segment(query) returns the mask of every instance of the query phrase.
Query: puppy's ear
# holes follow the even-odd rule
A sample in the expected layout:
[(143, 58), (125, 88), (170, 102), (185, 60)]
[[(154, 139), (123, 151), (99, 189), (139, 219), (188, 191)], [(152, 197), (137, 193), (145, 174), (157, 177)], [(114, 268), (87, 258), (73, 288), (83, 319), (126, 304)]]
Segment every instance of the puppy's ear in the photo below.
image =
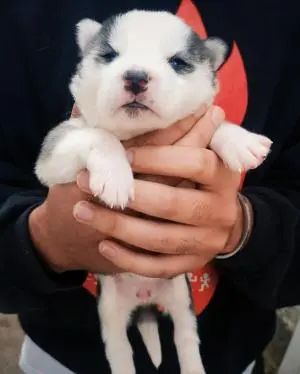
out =
[(209, 50), (210, 52), (210, 59), (214, 70), (217, 71), (224, 61), (228, 50), (228, 47), (225, 42), (221, 39), (212, 37), (213, 38), (209, 38), (204, 41), (205, 45)]
[(79, 46), (81, 53), (84, 54), (89, 44), (97, 33), (99, 32), (101, 28), (101, 24), (93, 20), (86, 18), (87, 19), (83, 19), (76, 25), (77, 31), (77, 42)]

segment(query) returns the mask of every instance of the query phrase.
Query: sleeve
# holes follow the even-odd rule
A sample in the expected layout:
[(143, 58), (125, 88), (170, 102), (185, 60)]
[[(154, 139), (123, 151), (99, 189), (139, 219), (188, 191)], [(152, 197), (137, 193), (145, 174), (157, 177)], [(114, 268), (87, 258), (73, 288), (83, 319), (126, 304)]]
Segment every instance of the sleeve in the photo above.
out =
[(225, 260), (216, 260), (216, 265), (221, 274), (235, 284), (237, 288), (255, 302), (264, 308), (276, 308), (300, 303), (300, 229), (300, 129), (299, 96), (298, 85), (294, 83), (300, 80), (299, 66), (300, 62), (300, 29), (298, 23), (285, 57), (280, 81), (277, 86), (273, 102), (270, 108), (267, 126), (278, 130), (278, 145), (276, 139), (274, 144), (276, 156), (264, 176), (258, 183), (247, 183), (242, 190), (243, 194), (248, 197), (252, 204), (254, 213), (254, 225), (252, 234), (246, 246), (234, 256)]
[(298, 143), (284, 152), (268, 174), (261, 186), (247, 186), (242, 191), (244, 195), (248, 197), (252, 204), (254, 213), (254, 225), (252, 234), (247, 244), (238, 254), (226, 260), (219, 260), (215, 263), (222, 275), (229, 278), (244, 293), (251, 299), (265, 308), (273, 308), (300, 303), (300, 288), (295, 286), (300, 283), (300, 222), (300, 142), (298, 136)]
[[(81, 286), (86, 277), (86, 272), (69, 272), (59, 275), (49, 270), (46, 264), (41, 262), (34, 247), (29, 234), (28, 225), (28, 217), (31, 211), (44, 200), (45, 193), (38, 189), (34, 190), (28, 189), (25, 186), (17, 192), (15, 187), (9, 186), (8, 181), (3, 179), (3, 168), (1, 174), (1, 184), (0, 191), (2, 195), (6, 192), (8, 196), (0, 205), (0, 312), (5, 313), (17, 313), (25, 310), (42, 306), (45, 294), (49, 294)], [(21, 181), (20, 175), (15, 176)]]
[(38, 131), (40, 124), (38, 120), (39, 110), (35, 110), (35, 94), (32, 83), (28, 78), (30, 74), (25, 70), (28, 66), (22, 55), (24, 47), (17, 38), (18, 32), (12, 33), (8, 27), (10, 23), (2, 12), (0, 26), (0, 43), (5, 53), (5, 58), (0, 58), (0, 102), (1, 107), (0, 130), (0, 313), (15, 313), (42, 306), (42, 301), (45, 295), (79, 286), (85, 281), (86, 272), (72, 272), (59, 275), (51, 272), (39, 258), (30, 237), (28, 225), (28, 216), (35, 207), (44, 201), (47, 191), (40, 186), (33, 172), (34, 156), (37, 152), (37, 148), (41, 142), (40, 135), (33, 135)]

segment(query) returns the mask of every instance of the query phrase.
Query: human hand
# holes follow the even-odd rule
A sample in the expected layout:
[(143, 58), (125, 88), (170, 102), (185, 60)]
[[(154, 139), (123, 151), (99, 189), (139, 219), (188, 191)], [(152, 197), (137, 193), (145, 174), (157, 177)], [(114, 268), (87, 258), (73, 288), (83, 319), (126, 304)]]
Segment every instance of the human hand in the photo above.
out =
[[(29, 217), (29, 230), (33, 241), (38, 252), (44, 261), (55, 271), (60, 272), (71, 270), (86, 270), (91, 272), (106, 273), (116, 272), (122, 270), (100, 255), (98, 249), (98, 243), (105, 238), (105, 235), (90, 227), (82, 225), (75, 220), (72, 214), (73, 207), (79, 201), (86, 201), (91, 200), (90, 194), (82, 191), (77, 187), (76, 183), (58, 185), (50, 188), (45, 202), (33, 210)], [(197, 115), (189, 117), (175, 124), (168, 129), (154, 132), (146, 135), (140, 136), (127, 142), (127, 146), (139, 146), (145, 144), (159, 145), (168, 144), (172, 144), (183, 137), (195, 124), (199, 118), (203, 116), (206, 108), (202, 108)]]
[[(167, 186), (153, 182), (135, 180), (135, 199), (129, 205), (130, 209), (154, 217), (150, 220), (134, 217), (90, 204), (82, 203), (76, 206), (75, 215), (78, 220), (94, 228), (112, 238), (112, 240), (104, 240), (100, 245), (100, 253), (116, 265), (128, 271), (151, 277), (171, 277), (178, 274), (201, 268), (218, 254), (233, 251), (241, 238), (243, 223), (241, 208), (237, 196), (240, 179), (240, 175), (232, 172), (226, 167), (222, 163), (213, 152), (204, 149), (190, 148), (188, 152), (181, 147), (147, 147), (134, 150), (132, 165), (135, 171), (142, 173), (170, 175), (194, 181), (201, 184), (201, 190), (197, 190)], [(115, 240), (125, 243), (132, 246), (144, 249), (144, 253), (135, 253), (120, 245)], [(78, 215), (83, 208), (90, 211), (90, 220), (85, 221)], [(169, 221), (158, 222), (157, 218)], [(162, 254), (156, 257), (153, 253)]]
[[(154, 219), (143, 219), (116, 212), (90, 204), (80, 203), (75, 206), (74, 214), (78, 221), (85, 223), (110, 237), (122, 242), (129, 247), (135, 247), (144, 249), (144, 253), (136, 253), (122, 246), (112, 239), (103, 241), (100, 246), (100, 252), (112, 262), (126, 271), (152, 277), (171, 277), (178, 274), (201, 268), (213, 259), (216, 254), (229, 252), (235, 248), (241, 237), (243, 222), (241, 209), (237, 196), (240, 180), (240, 174), (231, 172), (212, 151), (191, 146), (188, 150), (182, 145), (176, 145), (171, 146), (131, 148), (132, 166), (135, 172), (142, 174), (162, 175), (166, 177), (175, 177), (179, 180), (190, 180), (201, 185), (201, 190), (197, 190), (167, 186), (150, 181), (135, 180), (135, 199), (128, 205), (131, 210), (153, 217)], [(79, 215), (81, 209), (90, 209), (90, 221), (84, 221)], [(158, 222), (157, 218), (162, 219), (169, 222)]]
[(90, 200), (90, 196), (79, 189), (74, 182), (69, 184), (57, 185), (50, 188), (46, 200), (39, 206), (33, 210), (29, 217), (29, 230), (36, 249), (39, 255), (49, 268), (59, 273), (70, 270), (87, 270), (93, 272), (109, 273), (119, 271), (117, 267), (100, 255), (97, 249), (99, 241), (106, 237), (91, 227), (84, 227), (74, 220), (72, 213), (73, 205), (82, 200), (86, 201)]

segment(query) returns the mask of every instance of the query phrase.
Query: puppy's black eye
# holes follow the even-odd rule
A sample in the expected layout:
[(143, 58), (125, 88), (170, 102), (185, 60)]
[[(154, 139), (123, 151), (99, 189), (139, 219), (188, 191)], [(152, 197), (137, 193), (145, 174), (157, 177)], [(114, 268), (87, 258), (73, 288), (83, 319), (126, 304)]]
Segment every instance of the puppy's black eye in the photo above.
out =
[(117, 52), (112, 50), (112, 51), (106, 53), (99, 56), (107, 63), (109, 63), (116, 59), (119, 55)]
[(190, 65), (181, 58), (177, 56), (172, 56), (168, 61), (171, 66), (174, 70), (174, 71), (179, 72), (183, 71), (190, 67)]

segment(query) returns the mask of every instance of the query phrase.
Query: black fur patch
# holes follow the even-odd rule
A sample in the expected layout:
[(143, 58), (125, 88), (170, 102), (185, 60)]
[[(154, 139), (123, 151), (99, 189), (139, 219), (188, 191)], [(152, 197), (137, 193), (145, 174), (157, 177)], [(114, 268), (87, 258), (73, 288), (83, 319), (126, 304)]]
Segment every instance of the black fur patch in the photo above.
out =
[(185, 280), (186, 280), (189, 293), (190, 303), (189, 307), (192, 312), (194, 313), (193, 298), (192, 293), (192, 289), (191, 284), (188, 278), (188, 276), (189, 275), (185, 274)]
[(119, 13), (118, 15), (114, 15), (106, 19), (103, 23), (100, 31), (99, 34), (102, 43), (109, 43), (110, 38), (112, 30), (115, 26), (117, 20), (120, 16)]
[(111, 34), (111, 32), (114, 27), (116, 22), (119, 15), (115, 15), (106, 19), (101, 26), (100, 30), (94, 36), (88, 44), (85, 49), (82, 56), (80, 57), (83, 57), (87, 55), (92, 51), (93, 51), (97, 50), (99, 54), (107, 53), (111, 52), (111, 47), (109, 46), (109, 42)]
[(183, 53), (185, 54), (188, 61), (193, 62), (197, 64), (204, 62), (204, 61), (209, 59), (209, 51), (205, 45), (204, 40), (199, 37), (193, 30), (191, 30), (187, 43), (187, 47), (185, 52)]
[(176, 54), (175, 58), (177, 57), (183, 60), (186, 64), (181, 66), (183, 67), (176, 72), (179, 74), (187, 74), (191, 73), (195, 71), (197, 66), (205, 61), (210, 62), (212, 57), (211, 52), (205, 45), (205, 41), (198, 36), (192, 29), (190, 32), (185, 49)]
[(201, 39), (192, 29), (188, 38), (187, 46), (186, 50), (182, 52), (182, 55), (186, 61), (192, 65), (196, 65), (207, 61), (210, 65), (215, 79), (216, 72), (213, 67), (215, 62), (216, 57), (213, 52), (213, 51), (208, 48), (205, 43), (205, 40)]
[(152, 314), (153, 314), (157, 319), (158, 313), (157, 309), (155, 305), (148, 305), (144, 306), (138, 306), (132, 313), (131, 318), (131, 322), (133, 325), (137, 324), (140, 319), (143, 318), (143, 315)]
[(94, 46), (97, 47), (98, 51), (96, 58), (98, 62), (106, 63), (107, 61), (101, 57), (104, 55), (106, 55), (114, 53), (117, 54), (117, 52), (113, 50), (113, 49), (110, 44), (110, 40), (112, 31), (120, 15), (115, 15), (110, 17), (104, 21), (97, 37), (94, 41)]
[(99, 301), (101, 294), (101, 284), (99, 279), (97, 277), (96, 282), (96, 296), (97, 302)]

